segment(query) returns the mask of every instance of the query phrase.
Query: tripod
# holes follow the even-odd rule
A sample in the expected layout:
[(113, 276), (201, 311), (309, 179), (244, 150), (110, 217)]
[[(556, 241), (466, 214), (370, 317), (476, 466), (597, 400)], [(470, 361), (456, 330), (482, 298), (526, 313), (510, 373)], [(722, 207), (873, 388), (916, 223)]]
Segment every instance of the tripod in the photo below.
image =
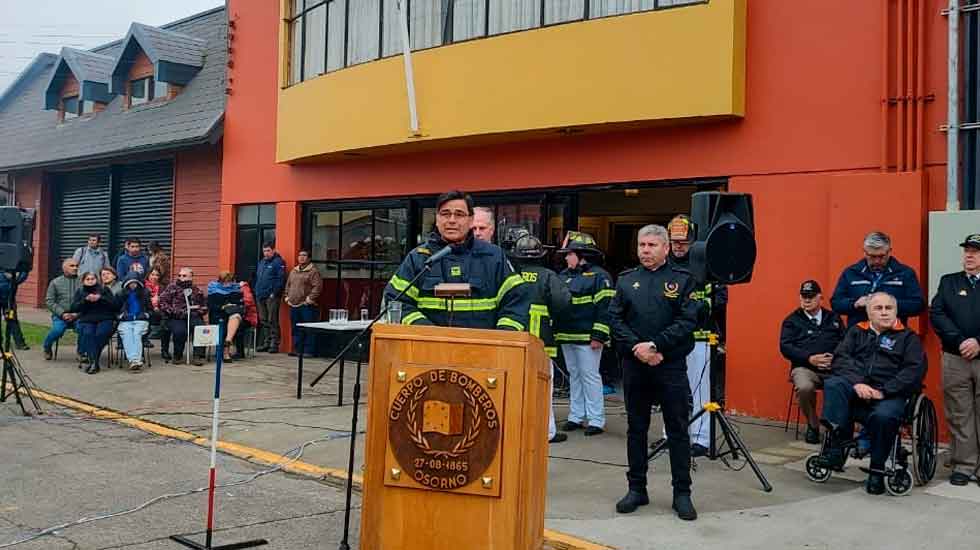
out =
[[(31, 416), (21, 396), (21, 389), (27, 397), (38, 414), (44, 414), (33, 392), (35, 385), (23, 369), (13, 352), (8, 350), (12, 350), (11, 343), (11, 335), (9, 329), (4, 333), (2, 320), (0, 322), (0, 353), (3, 362), (2, 375), (0, 382), (0, 402), (5, 402), (10, 395), (14, 396), (17, 403), (25, 416)], [(0, 307), (0, 317), (9, 322), (13, 318), (14, 312), (12, 305), (17, 289), (17, 277), (16, 273), (11, 273), (11, 290), (7, 302)], [(8, 392), (7, 387), (8, 380), (13, 388)], [(7, 276), (7, 274), (0, 274), (0, 277)]]
[[(724, 413), (723, 399), (718, 399), (716, 395), (716, 384), (709, 384), (710, 401), (703, 404), (702, 409), (695, 414), (688, 422), (688, 428), (698, 422), (704, 414), (709, 414), (709, 448), (706, 457), (713, 461), (719, 459), (727, 464), (726, 460), (729, 456), (734, 460), (739, 460), (743, 456), (752, 469), (762, 486), (765, 492), (772, 492), (772, 486), (753, 458), (748, 448)], [(668, 442), (665, 437), (651, 449), (648, 455), (648, 461), (656, 459), (667, 448)], [(724, 439), (724, 445), (722, 449), (718, 448), (716, 434), (720, 426)], [(717, 390), (724, 395), (723, 381), (722, 388)], [(718, 349), (719, 355), (724, 353)]]

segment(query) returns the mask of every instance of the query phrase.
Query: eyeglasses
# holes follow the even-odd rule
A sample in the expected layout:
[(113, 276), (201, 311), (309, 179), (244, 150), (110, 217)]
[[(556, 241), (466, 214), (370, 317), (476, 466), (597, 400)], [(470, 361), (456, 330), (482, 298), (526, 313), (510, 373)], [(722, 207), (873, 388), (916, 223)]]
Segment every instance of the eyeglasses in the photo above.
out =
[(454, 218), (459, 219), (464, 219), (470, 217), (470, 215), (468, 212), (460, 210), (453, 210), (446, 209), (438, 211), (438, 217), (445, 219), (450, 219)]

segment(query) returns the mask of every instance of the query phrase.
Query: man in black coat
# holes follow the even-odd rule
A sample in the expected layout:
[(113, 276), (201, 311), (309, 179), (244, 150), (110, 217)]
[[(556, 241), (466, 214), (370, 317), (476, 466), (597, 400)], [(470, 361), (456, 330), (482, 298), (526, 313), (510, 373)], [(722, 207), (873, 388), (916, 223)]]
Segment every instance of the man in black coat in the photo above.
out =
[(962, 271), (943, 275), (936, 295), (931, 303), (930, 316), (932, 326), (940, 338), (943, 350), (943, 367), (942, 380), (944, 395), (944, 406), (952, 440), (952, 473), (949, 481), (955, 485), (966, 485), (980, 467), (980, 437), (978, 433), (980, 418), (980, 233), (967, 236), (960, 245), (963, 249)]
[(686, 271), (667, 263), (669, 244), (666, 228), (649, 224), (638, 231), (638, 256), (642, 266), (623, 272), (619, 277), (609, 310), (614, 339), (624, 363), (624, 392), (627, 415), (628, 493), (615, 505), (618, 513), (630, 513), (649, 502), (647, 491), (647, 439), (653, 403), (660, 404), (667, 433), (673, 488), (673, 509), (682, 520), (694, 520), (697, 516), (691, 497), (689, 418), (691, 413), (691, 397), (685, 359), (694, 347), (693, 332), (697, 322), (698, 306), (690, 296), (697, 290), (694, 278)]
[(832, 367), (834, 374), (825, 381), (823, 417), (831, 426), (830, 442), (821, 458), (822, 466), (837, 470), (843, 466), (845, 458), (841, 446), (842, 442), (852, 439), (854, 419), (865, 426), (871, 440), (871, 454), (870, 471), (865, 487), (869, 494), (884, 494), (884, 467), (899, 430), (908, 398), (920, 389), (926, 369), (926, 358), (919, 337), (897, 319), (898, 306), (895, 297), (885, 292), (876, 292), (869, 297), (867, 307), (868, 321), (859, 323), (848, 330), (833, 359)]
[(819, 426), (819, 417), (816, 410), (816, 389), (822, 389), (824, 379), (830, 375), (833, 353), (844, 337), (844, 324), (838, 315), (822, 306), (821, 286), (814, 279), (802, 282), (800, 289), (800, 306), (783, 320), (780, 337), (780, 352), (790, 363), (790, 378), (794, 385), (802, 412), (808, 421), (804, 440), (811, 445), (820, 443)]

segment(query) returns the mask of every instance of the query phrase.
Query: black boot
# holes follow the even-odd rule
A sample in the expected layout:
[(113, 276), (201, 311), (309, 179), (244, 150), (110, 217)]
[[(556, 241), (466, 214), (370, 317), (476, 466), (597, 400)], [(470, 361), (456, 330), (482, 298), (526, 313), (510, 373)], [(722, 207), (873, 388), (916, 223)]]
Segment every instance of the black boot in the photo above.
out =
[(690, 496), (686, 494), (678, 494), (673, 497), (672, 507), (680, 519), (688, 521), (692, 521), (697, 519), (697, 513)]
[(161, 357), (165, 362), (169, 362), (173, 359), (170, 353), (166, 349), (162, 349), (164, 350), (161, 350)]
[(872, 470), (869, 474), (866, 483), (866, 493), (873, 495), (880, 495), (886, 492), (884, 475), (878, 471)]
[(15, 342), (15, 348), (18, 350), (25, 351), (30, 350), (30, 348), (26, 343), (26, 342), (22, 340), (18, 342)]
[(649, 498), (646, 490), (640, 490), (630, 489), (624, 497), (617, 502), (616, 507), (617, 513), (626, 514), (634, 512), (639, 506), (649, 505)]
[(98, 362), (93, 362), (89, 364), (85, 370), (86, 374), (94, 375), (100, 371), (100, 368)]

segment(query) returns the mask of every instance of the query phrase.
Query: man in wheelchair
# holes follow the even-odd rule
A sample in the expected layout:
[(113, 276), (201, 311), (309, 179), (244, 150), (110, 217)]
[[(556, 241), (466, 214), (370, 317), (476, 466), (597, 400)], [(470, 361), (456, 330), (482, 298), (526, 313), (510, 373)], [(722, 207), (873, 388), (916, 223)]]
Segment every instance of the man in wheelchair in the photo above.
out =
[(867, 493), (877, 495), (885, 492), (885, 467), (904, 418), (907, 399), (919, 391), (926, 368), (926, 359), (920, 339), (897, 319), (897, 303), (894, 297), (884, 292), (876, 292), (869, 297), (867, 308), (869, 320), (851, 327), (835, 353), (832, 365), (833, 375), (824, 382), (823, 422), (828, 431), (828, 439), (818, 459), (821, 466), (833, 470), (842, 470), (846, 457), (846, 449), (853, 440), (853, 422), (857, 421), (864, 425), (871, 438), (870, 469), (866, 484)]

